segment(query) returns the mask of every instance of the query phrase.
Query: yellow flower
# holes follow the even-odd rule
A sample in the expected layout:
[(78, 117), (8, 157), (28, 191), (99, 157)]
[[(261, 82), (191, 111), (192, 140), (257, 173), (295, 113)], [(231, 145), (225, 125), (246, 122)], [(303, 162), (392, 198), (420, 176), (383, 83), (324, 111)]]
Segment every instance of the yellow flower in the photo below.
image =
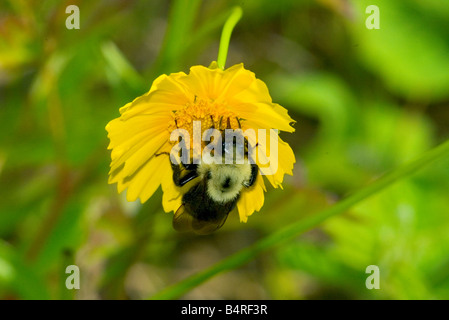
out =
[[(201, 129), (205, 130), (222, 122), (227, 123), (233, 129), (254, 129), (257, 133), (259, 129), (277, 129), (281, 131), (294, 132), (290, 125), (293, 121), (289, 116), (285, 108), (272, 102), (269, 92), (264, 82), (256, 78), (254, 73), (244, 68), (241, 63), (224, 70), (220, 69), (214, 61), (210, 67), (192, 66), (188, 75), (182, 72), (159, 76), (153, 83), (149, 92), (137, 98), (120, 109), (121, 116), (109, 122), (106, 127), (110, 141), (108, 149), (112, 149), (109, 177), (109, 183), (116, 183), (119, 194), (127, 188), (127, 201), (133, 201), (139, 198), (142, 203), (149, 199), (160, 185), (163, 191), (163, 207), (166, 212), (177, 211), (182, 204), (182, 196), (194, 182), (190, 182), (181, 188), (174, 185), (173, 172), (168, 154), (175, 143), (169, 140), (172, 129), (181, 128), (191, 133), (193, 121), (201, 121)], [(240, 221), (245, 222), (254, 211), (259, 211), (263, 205), (265, 188), (263, 176), (276, 188), (281, 185), (285, 173), (291, 175), (295, 159), (292, 149), (276, 135), (279, 160), (265, 165), (259, 160), (268, 157), (263, 150), (270, 150), (270, 144), (274, 142), (268, 138), (266, 144), (258, 135), (249, 143), (257, 149), (259, 172), (254, 186), (242, 189), (237, 205)]]

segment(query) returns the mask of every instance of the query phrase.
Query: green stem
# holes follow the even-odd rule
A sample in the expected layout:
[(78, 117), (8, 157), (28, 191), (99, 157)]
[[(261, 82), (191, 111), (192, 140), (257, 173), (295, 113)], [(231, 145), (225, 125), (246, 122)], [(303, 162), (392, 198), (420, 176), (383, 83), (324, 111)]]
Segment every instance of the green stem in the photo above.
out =
[(383, 176), (361, 190), (332, 206), (314, 215), (308, 217), (286, 227), (264, 238), (252, 245), (228, 257), (214, 265), (164, 289), (150, 298), (153, 299), (175, 299), (214, 276), (222, 272), (234, 269), (253, 259), (258, 254), (271, 248), (294, 238), (306, 231), (318, 225), (327, 219), (331, 217), (344, 212), (356, 204), (381, 191), (395, 182), (408, 176), (437, 159), (449, 155), (449, 140), (444, 143), (424, 153), (420, 158), (401, 167)]
[(242, 16), (243, 12), (241, 8), (237, 6), (232, 10), (231, 14), (225, 23), (222, 32), (220, 42), (218, 54), (217, 63), (220, 68), (224, 70), (226, 62), (229, 45), (232, 32), (235, 26), (238, 22)]
[(178, 72), (183, 65), (183, 56), (188, 55), (186, 51), (188, 40), (193, 33), (193, 28), (195, 23), (195, 19), (201, 6), (201, 0), (171, 0), (169, 19), (167, 25), (167, 29), (161, 49), (156, 62), (148, 70), (145, 78), (155, 78), (161, 74), (164, 73), (168, 74), (172, 72)]

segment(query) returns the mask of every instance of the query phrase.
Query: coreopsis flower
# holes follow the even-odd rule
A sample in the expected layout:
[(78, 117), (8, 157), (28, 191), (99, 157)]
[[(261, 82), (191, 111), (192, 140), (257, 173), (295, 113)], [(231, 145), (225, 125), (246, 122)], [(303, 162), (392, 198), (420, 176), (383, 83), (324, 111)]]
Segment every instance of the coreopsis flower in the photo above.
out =
[[(248, 143), (253, 147), (257, 156), (255, 161), (258, 167), (257, 178), (251, 187), (242, 189), (236, 205), (241, 222), (246, 222), (248, 217), (255, 211), (260, 211), (264, 202), (265, 183), (264, 179), (276, 188), (281, 186), (285, 174), (291, 174), (295, 159), (292, 149), (277, 135), (261, 136), (262, 129), (272, 133), (273, 129), (289, 132), (295, 131), (290, 125), (293, 121), (283, 107), (273, 102), (264, 82), (256, 78), (254, 73), (244, 68), (243, 64), (238, 64), (222, 71), (214, 61), (209, 67), (201, 66), (192, 66), (188, 74), (181, 72), (159, 76), (153, 83), (149, 91), (120, 109), (121, 116), (109, 122), (106, 127), (110, 141), (108, 148), (112, 150), (109, 177), (109, 183), (116, 183), (119, 194), (127, 188), (127, 201), (134, 201), (139, 198), (142, 203), (149, 199), (161, 185), (163, 193), (162, 204), (166, 212), (176, 212), (183, 204), (183, 196), (199, 177), (181, 187), (174, 184), (172, 164), (169, 155), (177, 141), (171, 141), (170, 136), (174, 129), (185, 129), (192, 137), (195, 123), (200, 123), (202, 132), (212, 127), (223, 129), (223, 123), (229, 129), (253, 129), (256, 135), (248, 138)], [(277, 157), (268, 161), (270, 146), (277, 144)]]

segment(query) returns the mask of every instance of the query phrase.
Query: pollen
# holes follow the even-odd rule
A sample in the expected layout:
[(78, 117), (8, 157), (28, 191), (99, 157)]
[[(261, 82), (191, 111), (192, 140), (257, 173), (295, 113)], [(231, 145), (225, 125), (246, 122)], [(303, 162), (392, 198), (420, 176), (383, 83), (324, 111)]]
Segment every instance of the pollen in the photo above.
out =
[(183, 108), (171, 112), (171, 119), (168, 125), (168, 131), (171, 132), (177, 129), (183, 129), (187, 130), (192, 140), (193, 134), (194, 125), (201, 125), (201, 133), (211, 128), (214, 128), (218, 130), (233, 129), (238, 129), (240, 126), (240, 120), (235, 112), (229, 109), (225, 103), (217, 102), (209, 99), (203, 99), (195, 96), (194, 100), (186, 104)]

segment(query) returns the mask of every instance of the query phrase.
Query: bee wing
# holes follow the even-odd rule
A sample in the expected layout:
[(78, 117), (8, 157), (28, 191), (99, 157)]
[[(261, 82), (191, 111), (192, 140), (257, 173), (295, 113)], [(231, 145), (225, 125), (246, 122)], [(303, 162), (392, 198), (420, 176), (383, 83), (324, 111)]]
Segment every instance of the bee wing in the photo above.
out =
[(173, 223), (173, 228), (177, 231), (182, 232), (193, 231), (192, 226), (193, 220), (193, 216), (186, 212), (185, 207), (184, 205), (181, 205), (174, 215), (172, 225)]
[(228, 215), (227, 214), (222, 216), (219, 219), (211, 221), (207, 221), (195, 219), (193, 219), (192, 228), (193, 226), (193, 231), (198, 234), (205, 235), (210, 234), (222, 227), (226, 220)]
[(220, 215), (219, 219), (209, 220), (201, 220), (195, 217), (195, 215), (189, 211), (185, 205), (181, 205), (181, 206), (176, 212), (173, 218), (173, 228), (178, 231), (181, 232), (193, 231), (197, 234), (204, 235), (210, 234), (220, 228), (225, 222), (227, 218), (228, 214)]

